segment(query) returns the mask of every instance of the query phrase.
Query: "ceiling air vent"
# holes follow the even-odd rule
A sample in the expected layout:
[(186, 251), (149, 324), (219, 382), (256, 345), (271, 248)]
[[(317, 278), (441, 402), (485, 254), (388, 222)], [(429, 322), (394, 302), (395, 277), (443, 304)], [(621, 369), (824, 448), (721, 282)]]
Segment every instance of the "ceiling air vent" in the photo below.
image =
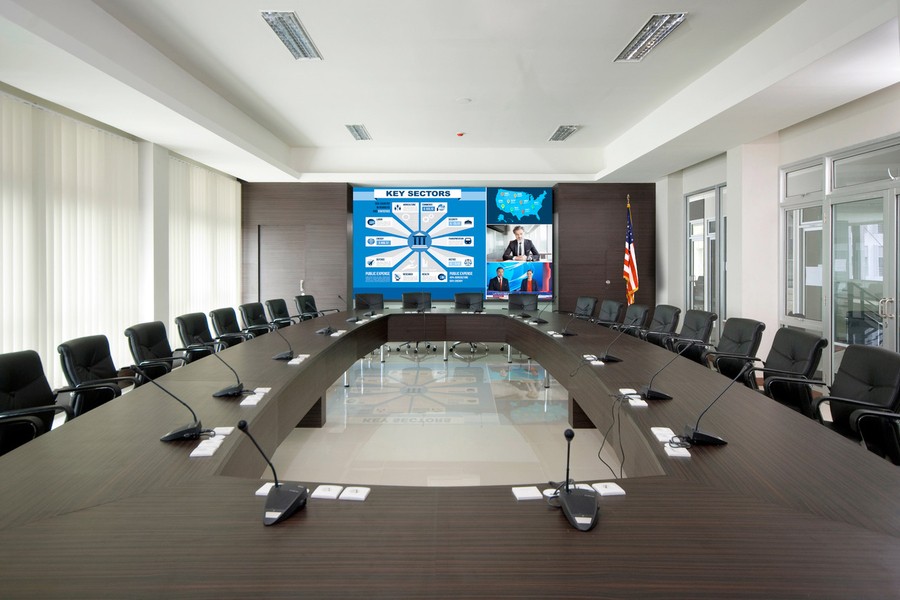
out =
[(581, 126), (575, 125), (560, 125), (556, 130), (551, 136), (548, 141), (563, 141), (565, 140), (581, 128)]

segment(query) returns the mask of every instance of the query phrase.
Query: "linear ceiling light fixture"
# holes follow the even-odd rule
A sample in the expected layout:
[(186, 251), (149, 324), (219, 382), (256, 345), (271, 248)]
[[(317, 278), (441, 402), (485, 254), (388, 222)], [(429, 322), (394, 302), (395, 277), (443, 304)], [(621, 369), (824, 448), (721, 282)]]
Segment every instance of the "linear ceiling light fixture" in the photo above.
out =
[(322, 60), (322, 57), (314, 43), (294, 12), (284, 12), (262, 11), (261, 15), (296, 59)]
[(365, 141), (372, 140), (371, 136), (364, 125), (360, 124), (347, 124), (345, 126), (356, 141)]
[(676, 28), (684, 21), (687, 13), (670, 13), (666, 14), (654, 14), (613, 62), (639, 62), (660, 43)]
[(548, 141), (563, 141), (565, 140), (581, 128), (581, 126), (575, 125), (560, 125), (556, 130), (551, 136)]

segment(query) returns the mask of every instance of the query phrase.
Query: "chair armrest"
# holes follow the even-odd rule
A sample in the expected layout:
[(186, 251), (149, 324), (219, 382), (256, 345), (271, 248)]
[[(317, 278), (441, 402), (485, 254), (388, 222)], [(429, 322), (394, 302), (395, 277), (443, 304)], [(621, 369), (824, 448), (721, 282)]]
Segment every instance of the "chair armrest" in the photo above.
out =
[(268, 325), (255, 325), (246, 328), (242, 330), (242, 333), (247, 336), (249, 336), (248, 339), (251, 339), (259, 334), (260, 335), (272, 331), (272, 327)]
[(885, 411), (885, 405), (875, 404), (859, 400), (838, 397), (830, 396), (824, 396), (816, 401), (814, 405), (814, 413), (818, 413), (822, 403), (827, 402), (834, 402), (867, 409), (871, 409), (879, 411)]
[(878, 418), (884, 420), (900, 421), (900, 414), (893, 411), (881, 409), (882, 410), (870, 409), (859, 409), (852, 412), (850, 416), (850, 422), (851, 428), (855, 431), (859, 432), (859, 423), (866, 418)]
[(714, 351), (706, 352), (705, 358), (708, 364), (711, 359), (717, 371), (720, 371), (719, 362), (720, 359), (742, 360), (747, 366), (755, 362), (762, 362), (762, 359), (757, 357), (734, 353), (727, 353)]
[(248, 333), (226, 333), (221, 335), (216, 338), (218, 340), (228, 340), (239, 339), (243, 340), (250, 339), (254, 336)]
[[(777, 383), (791, 383), (811, 386), (815, 385), (826, 386), (826, 382), (819, 380), (811, 380), (795, 374), (792, 376), (777, 376), (766, 378), (764, 388), (766, 395), (769, 395), (769, 391), (772, 384)], [(813, 408), (817, 409), (817, 406)]]
[(684, 350), (686, 346), (692, 346), (700, 348), (705, 347), (705, 348), (714, 347), (714, 345), (699, 339), (683, 338), (676, 336), (668, 336), (664, 341), (671, 351), (680, 352)]
[(55, 412), (64, 412), (66, 415), (66, 420), (73, 419), (73, 414), (71, 408), (67, 406), (59, 404), (53, 404), (51, 405), (47, 405), (9, 410), (0, 412), (0, 419), (11, 417), (28, 416), (39, 412), (43, 412), (51, 410)]

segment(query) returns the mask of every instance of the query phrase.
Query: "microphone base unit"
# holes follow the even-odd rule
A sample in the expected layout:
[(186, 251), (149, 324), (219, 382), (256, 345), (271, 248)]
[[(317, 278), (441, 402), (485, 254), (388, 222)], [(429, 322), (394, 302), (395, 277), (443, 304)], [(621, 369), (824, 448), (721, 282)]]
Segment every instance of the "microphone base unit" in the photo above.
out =
[(574, 528), (580, 531), (589, 531), (596, 525), (598, 516), (597, 491), (571, 487), (567, 489), (561, 489), (558, 496), (561, 509), (569, 522)]
[(273, 356), (272, 359), (275, 360), (281, 360), (288, 361), (293, 359), (293, 352), (289, 351), (285, 351), (280, 353)]
[(354, 323), (359, 321), (359, 318), (357, 317), (349, 317), (351, 318), (347, 318), (345, 321), (349, 323)]
[(668, 400), (672, 399), (672, 396), (663, 392), (653, 389), (645, 385), (639, 392), (641, 399), (648, 400)]
[(561, 335), (565, 337), (577, 336), (579, 334), (570, 331), (564, 330), (560, 332), (560, 336)]
[(234, 397), (243, 395), (244, 388), (243, 383), (240, 383), (235, 385), (224, 388), (212, 394), (213, 397)]
[(283, 482), (271, 488), (268, 493), (265, 504), (263, 522), (265, 526), (270, 526), (287, 519), (307, 504), (308, 492), (306, 487), (299, 484)]
[(201, 435), (202, 431), (202, 426), (199, 420), (192, 423), (176, 429), (166, 434), (160, 438), (160, 441), (167, 442), (198, 439)]
[(598, 360), (599, 360), (605, 363), (615, 363), (622, 362), (622, 359), (611, 355), (605, 355), (603, 356), (598, 356)]
[(728, 442), (719, 437), (701, 431), (688, 424), (685, 428), (684, 439), (689, 442), (691, 446), (714, 445), (724, 445)]
[(532, 320), (529, 322), (532, 324), (547, 324), (548, 322), (547, 320), (540, 318), (536, 318)]
[(323, 335), (330, 335), (336, 332), (336, 330), (329, 326), (316, 330), (316, 334)]

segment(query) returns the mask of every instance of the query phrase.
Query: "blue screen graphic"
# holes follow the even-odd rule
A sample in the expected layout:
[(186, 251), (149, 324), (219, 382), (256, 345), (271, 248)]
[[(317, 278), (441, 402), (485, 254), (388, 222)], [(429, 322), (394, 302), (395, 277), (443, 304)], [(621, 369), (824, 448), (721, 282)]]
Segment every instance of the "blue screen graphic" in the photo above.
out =
[(430, 292), (433, 300), (452, 300), (456, 292), (484, 292), (485, 270), (485, 239), (487, 190), (483, 188), (353, 188), (353, 293), (383, 293), (386, 300), (398, 300), (403, 292)]

